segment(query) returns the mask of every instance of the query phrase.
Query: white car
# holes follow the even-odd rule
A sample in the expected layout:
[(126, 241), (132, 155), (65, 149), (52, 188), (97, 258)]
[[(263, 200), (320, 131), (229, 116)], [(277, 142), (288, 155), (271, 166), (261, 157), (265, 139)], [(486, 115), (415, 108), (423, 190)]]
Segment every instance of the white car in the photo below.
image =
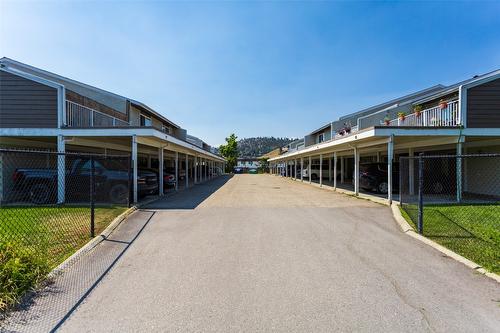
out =
[[(313, 165), (311, 168), (311, 178), (312, 180), (316, 180), (319, 179), (320, 173), (319, 165)], [(323, 179), (328, 178), (329, 178), (329, 172), (328, 167), (323, 167), (322, 174)], [(303, 178), (308, 178), (309, 176), (309, 171), (307, 167), (305, 167), (302, 171)]]

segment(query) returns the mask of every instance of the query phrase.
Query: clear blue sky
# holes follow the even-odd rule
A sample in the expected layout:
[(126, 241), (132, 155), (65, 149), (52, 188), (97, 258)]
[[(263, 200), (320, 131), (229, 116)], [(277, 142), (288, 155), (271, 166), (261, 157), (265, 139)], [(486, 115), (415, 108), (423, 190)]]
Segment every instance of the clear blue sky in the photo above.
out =
[(0, 16), (0, 54), (123, 95), (140, 100), (213, 145), (221, 144), (229, 133), (234, 132), (240, 137), (265, 136), (281, 136), (298, 137), (340, 116), (437, 83), (447, 84), (481, 73), (500, 68), (500, 2), (440, 2), (436, 3), (360, 2), (356, 3), (340, 2), (133, 2), (59, 2), (55, 1), (30, 3), (1, 1)]

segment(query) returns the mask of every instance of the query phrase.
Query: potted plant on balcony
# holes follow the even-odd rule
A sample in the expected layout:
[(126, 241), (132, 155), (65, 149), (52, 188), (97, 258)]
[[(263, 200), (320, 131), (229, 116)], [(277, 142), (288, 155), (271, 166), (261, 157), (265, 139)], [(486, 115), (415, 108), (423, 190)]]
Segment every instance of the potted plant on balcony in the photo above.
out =
[(406, 116), (406, 113), (402, 112), (398, 112), (397, 114), (398, 118), (400, 121), (404, 121)]
[(343, 124), (345, 125), (344, 129), (346, 134), (350, 134), (351, 132), (351, 128), (350, 124)]
[(391, 119), (390, 119), (388, 115), (386, 115), (384, 119), (384, 124), (387, 126), (391, 125), (390, 124)]
[(446, 100), (442, 99), (439, 102), (439, 107), (440, 109), (444, 109), (447, 108), (448, 104)]
[(416, 117), (420, 117), (422, 112), (422, 106), (420, 105), (416, 105), (413, 110), (414, 110), (415, 115)]

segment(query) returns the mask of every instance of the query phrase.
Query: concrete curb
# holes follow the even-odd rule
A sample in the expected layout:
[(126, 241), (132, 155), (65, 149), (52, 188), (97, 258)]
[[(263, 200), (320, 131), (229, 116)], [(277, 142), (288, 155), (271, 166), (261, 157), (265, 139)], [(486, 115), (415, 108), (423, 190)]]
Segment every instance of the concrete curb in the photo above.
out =
[(500, 275), (486, 271), (483, 267), (476, 263), (460, 255), (437, 243), (419, 234), (410, 226), (406, 220), (402, 215), (398, 205), (394, 202), (391, 206), (393, 216), (403, 232), (409, 236), (420, 241), (442, 253), (447, 256), (461, 263), (475, 271), (488, 277), (500, 283)]
[(159, 197), (155, 197), (135, 205), (129, 208), (122, 213), (113, 220), (100, 234), (96, 236), (79, 249), (50, 272), (47, 277), (47, 280), (49, 280), (61, 273), (76, 260), (90, 251), (94, 248), (101, 242), (107, 238), (123, 221), (135, 211), (142, 206), (150, 203), (155, 201), (159, 199)]
[[(409, 236), (422, 242), (429, 246), (430, 246), (447, 256), (463, 264), (477, 272), (486, 276), (500, 283), (500, 275), (488, 271), (478, 264), (458, 254), (435, 242), (417, 233), (408, 223), (401, 213), (397, 203), (393, 202), (391, 206), (392, 213), (394, 218), (403, 232)], [(315, 183), (310, 183), (307, 181), (301, 182), (300, 179), (289, 179), (290, 181), (302, 183), (308, 185), (312, 185), (324, 189), (333, 191), (350, 196), (354, 198), (368, 200), (372, 202), (389, 206), (388, 200), (371, 198), (370, 196), (356, 195), (351, 191), (337, 188), (337, 190), (328, 185), (321, 186)]]

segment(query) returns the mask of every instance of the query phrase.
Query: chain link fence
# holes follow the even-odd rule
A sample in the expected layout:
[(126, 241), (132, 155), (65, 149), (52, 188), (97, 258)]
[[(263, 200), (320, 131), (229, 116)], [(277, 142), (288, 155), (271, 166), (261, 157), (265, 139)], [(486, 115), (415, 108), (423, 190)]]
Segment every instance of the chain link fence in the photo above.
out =
[(17, 302), (22, 294), (43, 280), (49, 272), (104, 229), (110, 222), (130, 205), (131, 193), (131, 185), (130, 156), (93, 155), (87, 154), (12, 150), (0, 149), (0, 311)]
[(399, 173), (400, 199), (403, 214), (419, 233), (428, 237), (496, 273), (500, 272), (500, 154), (477, 154), (473, 155), (448, 155), (401, 157)]

